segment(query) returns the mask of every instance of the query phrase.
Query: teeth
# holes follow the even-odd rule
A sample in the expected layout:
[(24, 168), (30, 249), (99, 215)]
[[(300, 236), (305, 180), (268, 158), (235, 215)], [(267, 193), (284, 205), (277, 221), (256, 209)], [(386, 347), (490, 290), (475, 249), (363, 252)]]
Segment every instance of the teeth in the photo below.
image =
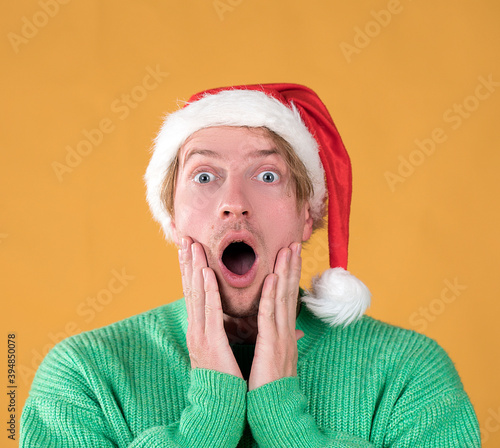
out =
[(240, 243), (244, 243), (248, 245), (250, 245), (243, 240), (241, 239), (237, 239), (239, 240), (234, 240), (229, 242), (225, 248), (224, 250), (228, 248), (231, 244)]

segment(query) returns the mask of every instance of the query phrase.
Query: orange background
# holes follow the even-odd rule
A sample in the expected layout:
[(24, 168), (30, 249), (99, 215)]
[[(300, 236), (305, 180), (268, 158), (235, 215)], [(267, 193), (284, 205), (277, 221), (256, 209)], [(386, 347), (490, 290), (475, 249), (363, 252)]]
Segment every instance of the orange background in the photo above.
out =
[[(374, 302), (368, 314), (393, 324), (418, 330), (437, 340), (451, 354), (479, 417), (485, 446), (500, 446), (499, 339), (498, 261), (500, 129), (498, 122), (500, 99), (500, 5), (496, 0), (471, 1), (389, 0), (347, 2), (236, 0), (194, 1), (110, 1), (28, 0), (9, 3), (2, 13), (1, 70), (0, 257), (3, 338), (1, 359), (5, 359), (8, 332), (17, 334), (17, 420), (37, 365), (54, 342), (73, 333), (92, 329), (174, 300), (182, 295), (175, 248), (166, 245), (147, 208), (142, 177), (148, 162), (150, 145), (164, 114), (198, 90), (224, 85), (263, 82), (296, 82), (315, 89), (330, 110), (352, 158), (354, 181), (349, 269), (371, 288)], [(325, 235), (317, 235), (304, 256), (304, 287), (315, 272), (326, 267)], [(0, 406), (3, 423), (8, 405), (5, 395)], [(0, 383), (7, 382), (5, 364), (0, 379)], [(68, 156), (77, 147), (84, 156)], [(2, 447), (6, 433), (2, 422)]]

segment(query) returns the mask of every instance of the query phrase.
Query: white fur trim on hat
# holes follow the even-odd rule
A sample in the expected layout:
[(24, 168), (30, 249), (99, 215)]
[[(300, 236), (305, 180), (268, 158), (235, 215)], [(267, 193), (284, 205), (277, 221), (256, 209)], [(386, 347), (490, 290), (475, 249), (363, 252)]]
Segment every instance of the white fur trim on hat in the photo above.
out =
[(218, 126), (235, 126), (266, 127), (278, 134), (290, 144), (308, 171), (314, 190), (314, 195), (310, 200), (311, 214), (314, 219), (321, 218), (326, 191), (323, 168), (319, 156), (317, 143), (303, 122), (296, 107), (289, 108), (278, 100), (258, 90), (223, 90), (216, 94), (210, 94), (169, 115), (166, 119), (155, 141), (153, 154), (145, 175), (147, 190), (147, 200), (154, 217), (161, 225), (167, 239), (171, 239), (171, 218), (161, 199), (161, 188), (168, 168), (185, 140), (196, 131), (204, 128)]
[(305, 295), (301, 299), (311, 311), (315, 315), (327, 323), (332, 326), (339, 325), (347, 325), (359, 319), (370, 305), (371, 294), (367, 287), (358, 279), (342, 268), (341, 267), (328, 269), (319, 277), (315, 277), (312, 282), (312, 292)]

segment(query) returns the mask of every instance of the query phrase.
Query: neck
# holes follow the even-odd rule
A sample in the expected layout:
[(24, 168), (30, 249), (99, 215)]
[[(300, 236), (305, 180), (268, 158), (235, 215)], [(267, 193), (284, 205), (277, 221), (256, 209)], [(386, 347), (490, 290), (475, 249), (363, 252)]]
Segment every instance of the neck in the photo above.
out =
[(246, 317), (235, 317), (224, 315), (224, 327), (230, 344), (255, 344), (258, 332), (257, 315)]
[[(258, 333), (258, 315), (254, 315), (247, 317), (234, 317), (224, 314), (224, 325), (226, 334), (228, 338), (229, 344), (255, 344)], [(297, 300), (296, 317), (300, 313), (301, 301)]]

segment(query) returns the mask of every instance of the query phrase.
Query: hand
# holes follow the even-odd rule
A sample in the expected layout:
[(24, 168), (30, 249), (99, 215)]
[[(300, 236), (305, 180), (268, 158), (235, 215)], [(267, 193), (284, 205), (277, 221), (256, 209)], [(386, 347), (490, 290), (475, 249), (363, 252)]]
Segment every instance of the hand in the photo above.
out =
[(249, 379), (249, 390), (255, 389), (263, 385), (281, 378), (297, 375), (297, 362), (298, 358), (297, 341), (305, 334), (301, 331), (295, 329), (301, 267), (301, 243), (292, 243), (289, 248), (284, 248), (279, 251), (275, 265), (274, 273), (267, 276), (264, 282), (259, 308), (258, 321), (258, 334), (256, 342), (255, 353)]
[(179, 260), (181, 269), (182, 281), (188, 317), (188, 326), (186, 338), (192, 368), (205, 368), (237, 376), (243, 378), (240, 370), (229, 344), (224, 328), (222, 306), (216, 277), (214, 271), (208, 267), (205, 253), (200, 243), (194, 243), (192, 239), (188, 237), (182, 239), (182, 246), (179, 250)]

